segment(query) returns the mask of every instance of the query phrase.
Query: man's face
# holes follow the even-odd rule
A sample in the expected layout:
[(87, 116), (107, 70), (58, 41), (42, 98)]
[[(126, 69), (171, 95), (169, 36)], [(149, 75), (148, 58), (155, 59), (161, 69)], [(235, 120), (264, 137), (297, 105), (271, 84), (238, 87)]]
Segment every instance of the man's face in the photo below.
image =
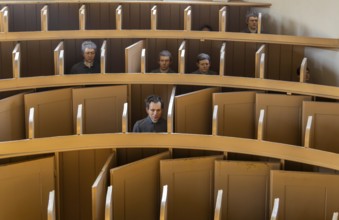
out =
[(207, 59), (203, 60), (200, 60), (197, 64), (197, 66), (200, 72), (205, 73), (207, 73), (209, 71), (210, 65), (210, 61)]
[(146, 111), (151, 119), (153, 123), (157, 123), (160, 118), (161, 118), (162, 113), (161, 102), (156, 102), (158, 103), (150, 102), (148, 110), (146, 107)]
[(258, 25), (258, 17), (249, 17), (248, 20), (247, 25), (248, 23), (248, 28), (252, 30), (256, 30)]
[(166, 56), (160, 56), (159, 59), (159, 68), (163, 71), (165, 71), (169, 69), (171, 62), (170, 57)]
[(84, 58), (85, 62), (89, 63), (93, 63), (94, 62), (95, 54), (95, 50), (93, 49), (86, 48), (84, 52)]

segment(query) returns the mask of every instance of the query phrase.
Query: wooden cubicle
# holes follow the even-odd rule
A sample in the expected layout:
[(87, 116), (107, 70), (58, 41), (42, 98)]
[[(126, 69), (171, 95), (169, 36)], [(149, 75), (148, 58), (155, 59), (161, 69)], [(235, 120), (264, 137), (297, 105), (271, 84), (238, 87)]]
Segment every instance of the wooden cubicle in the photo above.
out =
[[(48, 160), (42, 169), (48, 169), (42, 202), (37, 205), (38, 195), (35, 184), (27, 184), (24, 193), (12, 195), (18, 184), (10, 184), (6, 181), (1, 181), (2, 189), (9, 189), (10, 197), (16, 204), (22, 195), (34, 202), (24, 204), (22, 213), (8, 214), (15, 206), (6, 199), (3, 214), (8, 219), (22, 219), (29, 207), (43, 219), (47, 218), (47, 192), (54, 189), (57, 219), (101, 219), (110, 217), (134, 219), (143, 215), (148, 219), (158, 219), (160, 215), (160, 192), (164, 185), (168, 185), (167, 219), (213, 218), (217, 190), (223, 189), (223, 195), (219, 203), (219, 219), (238, 218), (248, 218), (267, 219), (271, 210), (274, 198), (280, 197), (279, 219), (312, 218), (324, 213), (327, 219), (335, 211), (337, 175), (291, 172), (285, 175), (271, 169), (278, 169), (278, 163), (228, 161), (229, 153), (253, 155), (297, 162), (330, 169), (333, 174), (339, 169), (336, 133), (338, 129), (336, 121), (338, 111), (336, 103), (311, 102), (311, 96), (339, 99), (338, 88), (297, 82), (296, 70), (304, 58), (304, 47), (339, 48), (338, 39), (331, 39), (263, 34), (253, 35), (238, 33), (244, 26), (244, 17), (249, 7), (268, 7), (269, 4), (234, 2), (139, 2), (51, 1), (43, 2), (2, 2), (1, 7), (8, 6), (8, 30), (0, 23), (0, 62), (7, 65), (0, 65), (0, 79), (0, 87), (1, 95), (10, 90), (16, 95), (0, 100), (0, 138), (0, 170), (23, 182), (30, 183), (36, 181), (26, 176), (27, 169), (43, 160)], [(174, 110), (174, 130), (170, 130), (165, 134), (131, 134), (132, 125), (137, 120), (145, 116), (144, 98), (151, 93), (162, 95), (165, 105), (164, 113), (168, 112), (172, 89), (175, 85), (206, 86), (189, 93), (180, 91), (175, 94)], [(72, 65), (81, 59), (81, 41), (91, 38), (99, 48), (106, 41), (105, 73), (90, 75), (67, 75)], [(224, 64), (221, 76), (184, 75), (195, 70), (195, 56), (202, 51), (212, 56), (212, 69), (216, 71)], [(173, 57), (173, 69), (178, 70), (179, 74), (153, 74), (147, 73), (157, 67), (158, 52), (163, 49), (171, 50)], [(54, 50), (61, 42), (63, 46), (62, 69), (65, 74), (56, 76)], [(320, 209), (324, 205), (314, 202), (308, 207), (303, 199), (324, 198), (324, 187), (332, 193), (328, 195), (328, 209)], [(128, 130), (123, 130), (122, 111), (125, 102), (128, 102)], [(220, 11), (226, 5), (226, 32), (220, 30)], [(259, 113), (261, 109), (266, 110), (260, 132), (261, 139), (257, 140), (259, 127)], [(198, 28), (207, 23), (212, 26), (212, 32), (201, 32)], [(180, 60), (179, 48), (185, 41), (185, 56)], [(156, 5), (158, 19), (151, 16), (151, 9)], [(229, 87), (245, 90), (240, 92), (227, 92)], [(48, 10), (44, 16), (39, 13), (47, 4)], [(308, 189), (315, 190), (316, 195), (310, 198)], [(47, 159), (37, 159), (47, 154), (55, 154)], [(298, 186), (284, 191), (290, 183)], [(220, 59), (225, 44), (225, 60)], [(285, 94), (265, 94), (266, 90)], [(79, 120), (78, 104), (83, 104)], [(108, 199), (108, 206), (104, 207), (105, 192)], [(313, 116), (313, 123), (308, 127), (309, 116)], [(121, 16), (115, 11), (120, 4)], [(186, 17), (189, 8), (193, 17)], [(24, 88), (36, 90), (23, 93)], [(111, 175), (111, 183), (107, 182), (109, 171)], [(306, 177), (307, 181), (299, 180), (300, 176)], [(178, 149), (188, 154), (178, 154)], [(218, 156), (202, 156), (217, 153)], [(200, 150), (198, 155), (191, 149)], [(249, 199), (243, 204), (241, 198)], [(124, 165), (115, 168), (115, 163)], [(298, 209), (291, 212), (291, 206)], [(33, 106), (34, 114), (29, 114)]]

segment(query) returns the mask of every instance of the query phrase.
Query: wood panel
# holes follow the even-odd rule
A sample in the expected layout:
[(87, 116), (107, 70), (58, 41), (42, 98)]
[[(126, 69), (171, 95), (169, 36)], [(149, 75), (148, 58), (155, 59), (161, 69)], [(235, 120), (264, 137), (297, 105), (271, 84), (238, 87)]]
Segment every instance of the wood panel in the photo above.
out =
[(87, 134), (100, 133), (106, 133), (121, 132), (123, 106), (126, 101), (127, 103), (127, 88), (126, 84), (121, 86), (111, 86), (95, 87), (74, 89), (72, 90), (73, 106), (74, 132), (76, 131), (76, 117), (79, 103), (83, 105), (83, 133)]
[(13, 78), (12, 58), (12, 52), (16, 44), (14, 43), (16, 42), (0, 42), (0, 64), (1, 62), (0, 69), (0, 79)]
[(49, 7), (49, 18), (53, 18), (54, 19), (49, 19), (49, 30), (79, 30), (79, 8), (80, 8), (82, 4), (66, 3), (61, 3), (59, 4), (50, 4)]
[(182, 133), (207, 134), (211, 134), (212, 110), (212, 94), (216, 92), (220, 91), (219, 88), (208, 88), (202, 90), (178, 96), (175, 97), (175, 132)]
[(310, 147), (326, 151), (334, 152), (339, 154), (339, 147), (338, 149), (339, 141), (339, 136), (337, 135), (339, 131), (339, 103), (314, 102), (303, 102), (302, 135), (304, 138), (307, 121), (308, 116), (313, 116), (312, 126), (311, 133)]
[[(46, 45), (45, 47), (40, 47), (40, 42), (38, 41), (25, 41), (27, 42), (22, 42), (20, 43), (21, 49), (21, 75), (22, 77), (44, 75), (53, 75), (54, 71), (53, 60), (53, 50), (50, 46)], [(41, 66), (45, 66), (44, 67), (45, 70), (47, 66), (51, 68), (47, 70), (49, 72), (41, 72)], [(42, 59), (43, 57), (44, 59), (43, 60), (47, 63), (41, 63)], [(34, 54), (37, 56), (32, 56), (32, 54)]]
[(141, 71), (141, 52), (145, 45), (145, 41), (141, 40), (132, 45), (131, 45), (125, 49), (125, 72), (130, 73), (137, 73)]
[(72, 104), (72, 93), (71, 89), (61, 89), (59, 90), (47, 91), (43, 92), (28, 94), (24, 95), (25, 103), (25, 109), (26, 131), (28, 131), (28, 119), (29, 109), (34, 106), (35, 110), (35, 137), (45, 137), (65, 135), (69, 135), (73, 134)]
[(177, 220), (190, 219), (200, 220), (212, 219), (214, 203), (213, 195), (214, 191), (213, 189), (214, 183), (214, 161), (218, 159), (222, 159), (222, 156), (213, 156), (208, 157), (184, 159), (162, 160), (160, 163), (160, 177), (161, 186), (168, 185), (168, 220), (176, 219)]
[(111, 184), (113, 187), (113, 219), (119, 219), (132, 220), (139, 219), (159, 219), (160, 201), (160, 160), (166, 159), (170, 158), (170, 154), (168, 151), (158, 155), (115, 168), (110, 170), (111, 178)]
[(216, 198), (217, 190), (223, 189), (222, 208), (222, 219), (256, 219), (260, 220), (264, 219), (268, 219), (269, 213), (269, 192), (270, 170), (281, 168), (279, 163), (249, 162), (219, 161), (215, 161), (215, 184), (214, 189)]
[(25, 119), (24, 94), (19, 94), (0, 100), (0, 141), (6, 141), (23, 139), (26, 137), (25, 128)]
[(54, 190), (54, 156), (41, 159), (33, 160), (19, 163), (9, 164), (5, 166), (0, 166), (0, 219), (4, 219), (19, 220), (26, 219), (47, 220), (47, 208), (49, 191)]
[(235, 137), (250, 138), (255, 139), (255, 100), (256, 92), (230, 92), (228, 93), (213, 93), (213, 106), (218, 104), (218, 135), (232, 136)]
[(61, 210), (60, 219), (67, 220), (88, 220), (92, 219), (92, 207), (91, 186), (100, 172), (107, 159), (112, 152), (111, 148), (110, 149), (94, 150), (73, 151), (61, 153), (59, 162), (60, 166), (60, 205), (61, 203), (60, 212)]
[(264, 140), (289, 144), (294, 145), (301, 145), (302, 117), (302, 105), (303, 101), (310, 101), (312, 97), (308, 96), (297, 96), (274, 94), (256, 94), (256, 128), (258, 123), (260, 110), (263, 109), (265, 110), (264, 128), (264, 132), (263, 136)]
[(332, 220), (332, 214), (338, 210), (339, 198), (339, 176), (335, 175), (311, 173), (280, 171), (271, 171), (270, 200), (270, 208), (272, 208), (274, 198), (280, 198), (279, 207), (278, 218), (283, 220), (288, 219), (288, 220), (307, 219), (311, 220), (324, 219)]
[(95, 181), (92, 186), (92, 220), (103, 220), (105, 217), (105, 205), (107, 188), (110, 184), (109, 183), (110, 174), (109, 172), (112, 167), (116, 166), (116, 156), (115, 152), (112, 152), (107, 159), (105, 163)]

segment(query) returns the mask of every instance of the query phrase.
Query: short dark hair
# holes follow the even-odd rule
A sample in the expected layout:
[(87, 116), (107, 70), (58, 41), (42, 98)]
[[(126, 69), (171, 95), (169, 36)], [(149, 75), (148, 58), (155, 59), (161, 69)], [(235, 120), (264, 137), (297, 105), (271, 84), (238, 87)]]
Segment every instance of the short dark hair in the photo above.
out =
[(210, 62), (210, 56), (208, 54), (204, 53), (201, 53), (197, 55), (197, 57), (196, 62), (199, 63), (199, 61), (204, 60), (209, 60)]
[(156, 103), (160, 102), (161, 104), (161, 109), (165, 108), (164, 107), (163, 101), (162, 100), (160, 96), (156, 95), (149, 95), (145, 100), (145, 105), (146, 109), (149, 109), (149, 106), (151, 102)]
[(246, 21), (245, 19), (246, 23), (248, 23), (249, 18), (252, 17), (258, 17), (258, 13), (254, 11), (251, 11), (247, 13), (246, 16)]
[(170, 58), (171, 61), (172, 59), (172, 55), (170, 51), (166, 50), (162, 50), (161, 52), (160, 50), (159, 57), (160, 59), (160, 56), (165, 56)]

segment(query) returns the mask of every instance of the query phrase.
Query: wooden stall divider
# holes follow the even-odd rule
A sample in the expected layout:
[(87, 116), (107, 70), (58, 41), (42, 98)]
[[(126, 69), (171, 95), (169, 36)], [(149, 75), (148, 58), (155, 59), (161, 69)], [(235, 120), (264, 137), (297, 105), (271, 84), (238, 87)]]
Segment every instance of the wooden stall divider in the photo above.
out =
[(307, 148), (311, 147), (310, 146), (311, 136), (311, 132), (312, 126), (313, 116), (308, 116), (307, 123), (305, 131), (304, 147)]
[(213, 111), (212, 124), (212, 135), (214, 136), (218, 135), (218, 105), (214, 105)]
[(220, 52), (220, 58), (219, 73), (220, 76), (223, 76), (225, 71), (225, 63), (226, 51), (225, 53), (226, 49), (226, 43), (225, 41), (222, 45)]
[(82, 5), (79, 10), (79, 30), (85, 30), (86, 28), (86, 6), (84, 5)]
[(260, 78), (260, 69), (261, 55), (264, 53), (266, 53), (266, 45), (262, 45), (257, 51), (255, 55), (255, 78)]
[(141, 65), (140, 70), (141, 68), (141, 73), (144, 73), (142, 74), (146, 73), (146, 50), (144, 47), (141, 51)]
[(152, 30), (156, 30), (157, 28), (157, 7), (158, 6), (154, 5), (151, 10), (151, 28)]
[(223, 190), (221, 189), (219, 190), (218, 190), (216, 202), (214, 216), (214, 220), (221, 220), (222, 218), (222, 200)]
[[(64, 67), (63, 69), (64, 63), (63, 55), (64, 51), (64, 43), (62, 40), (57, 46), (54, 51), (54, 71), (55, 75), (63, 75), (64, 73)], [(62, 54), (61, 58), (60, 60), (60, 56)]]
[(279, 204), (279, 198), (275, 198), (274, 201), (274, 203), (272, 211), (270, 220), (278, 220), (278, 216)]
[(55, 190), (53, 190), (49, 192), (49, 197), (47, 211), (47, 220), (56, 220), (56, 213), (55, 196)]
[(77, 110), (76, 128), (76, 134), (78, 135), (82, 135), (83, 133), (83, 105), (81, 104), (79, 104)]
[(107, 187), (108, 189), (109, 175), (110, 169), (115, 166), (116, 166), (116, 153), (112, 152), (108, 157), (100, 172), (91, 187), (92, 201), (92, 220), (101, 220), (105, 218), (106, 198), (107, 200), (108, 193), (107, 195), (108, 192)]
[(226, 10), (226, 6), (222, 7), (219, 11), (219, 32), (225, 32), (226, 30), (226, 17), (227, 13)]
[(261, 109), (260, 112), (258, 124), (257, 139), (261, 141), (263, 140), (264, 129), (264, 125), (265, 111), (264, 109)]
[(120, 4), (116, 9), (116, 28), (117, 30), (121, 30), (122, 28), (122, 7)]
[(178, 50), (178, 58), (179, 74), (184, 74), (185, 72), (185, 53), (186, 45), (186, 41), (182, 41), (182, 42)]
[(17, 43), (14, 49), (13, 48), (12, 56), (12, 60), (13, 74), (13, 78), (17, 79), (20, 78), (21, 72), (21, 68), (20, 70), (21, 64), (21, 50), (20, 43)]
[(192, 13), (191, 6), (188, 6), (184, 11), (184, 30), (187, 31), (191, 31), (192, 21)]
[(145, 41), (143, 40), (141, 40), (137, 42), (129, 46), (130, 47), (125, 48), (125, 72), (128, 73), (133, 73), (140, 72), (141, 62), (141, 54), (143, 47), (144, 49)]
[(28, 134), (28, 138), (31, 139), (35, 138), (35, 133), (34, 130), (35, 132), (34, 128), (35, 130), (34, 121), (34, 114), (35, 110), (34, 107), (31, 107), (29, 111), (29, 119)]
[(258, 13), (258, 24), (257, 33), (260, 34), (261, 34), (262, 30), (262, 13)]
[(6, 6), (2, 8), (0, 12), (0, 30), (1, 32), (5, 32), (5, 33), (9, 31), (8, 19), (9, 17), (8, 7)]
[(300, 82), (302, 83), (306, 82), (307, 66), (307, 58), (305, 58), (307, 57), (303, 58), (300, 68)]
[(168, 201), (167, 197), (168, 191), (168, 185), (164, 185), (163, 188), (161, 200), (160, 209), (160, 220), (167, 220), (167, 207)]
[(167, 131), (168, 133), (172, 133), (174, 132), (173, 128), (174, 114), (174, 103), (176, 90), (176, 86), (173, 86), (170, 98), (168, 107), (167, 120)]
[(259, 73), (259, 77), (260, 79), (264, 79), (265, 77), (265, 53), (262, 53), (260, 59)]
[(124, 104), (122, 116), (122, 133), (127, 133), (128, 131), (128, 104), (126, 101)]
[(41, 9), (40, 13), (41, 19), (41, 31), (48, 31), (48, 5), (46, 5)]
[(105, 220), (113, 220), (113, 212), (112, 214), (113, 207), (112, 192), (113, 194), (112, 190), (113, 190), (111, 185), (109, 186), (108, 186), (106, 195), (105, 208)]
[(106, 62), (107, 46), (107, 42), (108, 41), (104, 40), (102, 46), (101, 45), (100, 61), (100, 65), (101, 73), (104, 74), (106, 73)]

